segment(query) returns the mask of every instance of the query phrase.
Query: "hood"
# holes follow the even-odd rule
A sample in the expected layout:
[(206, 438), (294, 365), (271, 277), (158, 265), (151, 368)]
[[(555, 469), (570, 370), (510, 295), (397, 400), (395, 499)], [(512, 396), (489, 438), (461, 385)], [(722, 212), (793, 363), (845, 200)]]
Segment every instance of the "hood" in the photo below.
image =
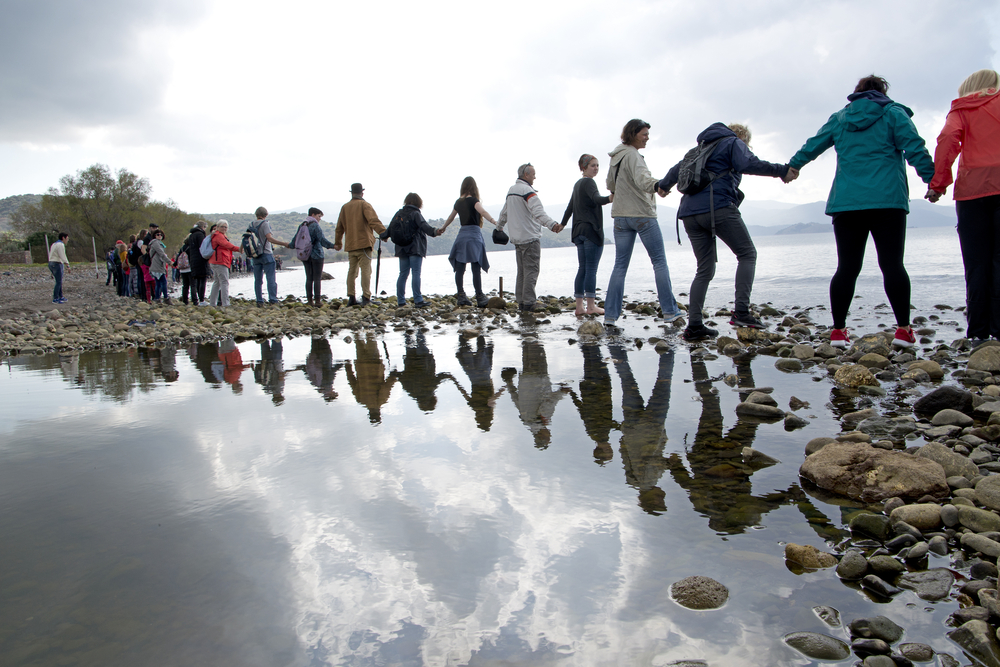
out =
[(734, 132), (727, 127), (724, 123), (716, 122), (711, 125), (699, 134), (697, 138), (698, 143), (715, 141), (715, 140), (729, 136), (736, 136)]
[(630, 150), (636, 150), (632, 146), (622, 143), (620, 143), (611, 151), (608, 154), (611, 159), (611, 164), (615, 165), (623, 159), (625, 153)]
[(841, 122), (848, 131), (861, 131), (867, 129), (882, 117), (889, 109), (894, 107), (902, 109), (911, 118), (913, 114), (909, 108), (895, 102), (886, 96), (876, 91), (866, 91), (861, 93), (855, 93), (848, 96), (849, 104), (840, 113)]
[(201, 228), (197, 226), (193, 226), (191, 230), (190, 229), (189, 234), (192, 234), (198, 232), (204, 232)]
[(979, 107), (994, 101), (1000, 98), (1000, 94), (994, 93), (994, 94), (981, 96), (977, 93), (973, 93), (969, 95), (955, 99), (952, 103), (951, 110), (978, 108)]

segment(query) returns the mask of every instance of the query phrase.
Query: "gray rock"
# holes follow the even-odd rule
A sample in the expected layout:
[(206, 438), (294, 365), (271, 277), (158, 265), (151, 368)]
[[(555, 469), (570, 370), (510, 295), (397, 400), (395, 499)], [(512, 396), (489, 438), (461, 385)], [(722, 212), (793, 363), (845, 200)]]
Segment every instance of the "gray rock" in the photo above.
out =
[(882, 355), (877, 353), (868, 353), (858, 359), (858, 363), (868, 368), (872, 368), (885, 369), (889, 367), (890, 363), (889, 359)]
[(943, 425), (927, 429), (923, 432), (925, 439), (931, 440), (932, 439), (948, 438), (954, 436), (962, 430), (961, 427), (950, 425)]
[(941, 524), (941, 506), (930, 503), (916, 504), (906, 505), (893, 510), (889, 517), (891, 522), (903, 521), (922, 531), (932, 530), (938, 528)]
[(847, 413), (841, 417), (841, 422), (846, 427), (853, 428), (862, 421), (869, 418), (878, 417), (879, 413), (874, 408), (867, 408), (858, 411)]
[(974, 533), (962, 533), (960, 541), (963, 547), (974, 550), (994, 558), (1000, 557), (1000, 543), (982, 535)]
[(965, 488), (963, 489), (953, 489), (953, 495), (957, 498), (965, 498), (969, 500), (974, 504), (976, 504), (978, 495), (974, 488)]
[(786, 644), (808, 657), (815, 660), (835, 661), (847, 659), (851, 655), (849, 644), (830, 636), (812, 632), (793, 632), (784, 636), (783, 640)]
[(949, 477), (946, 480), (950, 488), (957, 489), (972, 488), (972, 484), (970, 480), (963, 476), (958, 475)]
[(836, 571), (837, 575), (842, 579), (849, 580), (857, 580), (862, 578), (867, 573), (868, 567), (867, 559), (858, 551), (853, 549), (845, 553), (837, 566)]
[(911, 380), (917, 383), (931, 382), (931, 376), (924, 370), (920, 368), (914, 368), (906, 371), (900, 378), (904, 380)]
[(765, 419), (779, 419), (783, 417), (785, 413), (779, 408), (767, 405), (745, 402), (741, 402), (736, 407), (736, 413), (740, 415), (757, 417)]
[(895, 661), (890, 657), (886, 655), (871, 655), (865, 657), (862, 663), (862, 667), (898, 667)]
[(943, 556), (948, 554), (948, 543), (946, 538), (940, 535), (935, 535), (927, 542), (929, 551), (937, 555)]
[(807, 458), (800, 468), (800, 475), (826, 490), (867, 502), (880, 502), (892, 497), (917, 498), (927, 495), (936, 497), (945, 495), (948, 491), (944, 469), (933, 460), (907, 454), (903, 452), (882, 450), (863, 443), (838, 442), (829, 444)]
[(792, 355), (797, 359), (801, 360), (810, 359), (815, 356), (815, 352), (812, 346), (807, 344), (799, 344), (792, 347)]
[(840, 627), (841, 623), (840, 614), (838, 610), (833, 607), (824, 605), (819, 605), (814, 607), (813, 608), (813, 612), (826, 624), (831, 627)]
[(861, 584), (864, 589), (875, 593), (880, 596), (890, 598), (902, 592), (902, 590), (890, 584), (876, 575), (868, 574), (861, 580)]
[(756, 469), (767, 467), (780, 463), (780, 461), (761, 452), (750, 447), (744, 447), (741, 453), (744, 463)]
[(891, 651), (889, 644), (880, 639), (870, 639), (860, 638), (852, 641), (851, 646), (852, 651), (857, 655), (864, 658), (875, 655), (887, 656)]
[(775, 363), (775, 367), (779, 370), (786, 372), (795, 372), (803, 370), (803, 364), (799, 359), (789, 358), (780, 358)]
[(932, 360), (917, 360), (909, 364), (908, 370), (915, 369), (920, 369), (926, 371), (932, 380), (939, 380), (943, 378), (945, 374), (940, 364)]
[(959, 521), (958, 508), (953, 505), (943, 505), (941, 508), (941, 515), (942, 523), (947, 527), (954, 527), (959, 525)]
[(942, 444), (933, 442), (920, 447), (916, 456), (926, 458), (939, 464), (943, 469), (946, 477), (961, 475), (969, 479), (979, 474), (978, 467), (965, 457), (957, 454)]
[(973, 414), (980, 418), (988, 420), (993, 414), (1000, 413), (1000, 401), (992, 401), (990, 402), (983, 403), (973, 408)]
[(869, 370), (859, 364), (850, 364), (839, 367), (834, 374), (834, 379), (837, 383), (847, 387), (857, 387), (865, 385), (872, 386), (879, 386), (879, 382)]
[(821, 551), (815, 547), (810, 545), (801, 545), (789, 542), (785, 547), (785, 558), (790, 561), (811, 569), (822, 569), (836, 566), (838, 563), (836, 557), (831, 554)]
[(918, 561), (927, 556), (929, 551), (929, 545), (925, 542), (919, 542), (913, 546), (906, 552), (905, 561), (912, 562)]
[(896, 583), (901, 588), (912, 590), (923, 600), (939, 600), (947, 597), (954, 582), (954, 576), (950, 570), (943, 568), (936, 568), (918, 572), (908, 572), (901, 574)]
[(828, 343), (823, 343), (815, 348), (815, 355), (822, 358), (827, 359), (833, 358), (839, 356), (839, 351)]
[(853, 353), (861, 352), (862, 354), (875, 353), (887, 358), (891, 353), (891, 349), (886, 337), (880, 334), (867, 334), (855, 340), (849, 351)]
[(888, 555), (877, 555), (870, 557), (868, 563), (870, 568), (876, 575), (890, 579), (901, 573), (906, 569), (903, 563)]
[(768, 393), (757, 391), (752, 391), (746, 399), (746, 402), (751, 403), (776, 407), (778, 406), (777, 401)]
[(932, 647), (925, 644), (912, 642), (899, 645), (898, 649), (901, 654), (910, 660), (917, 662), (930, 662), (934, 657), (935, 653)]
[(1000, 531), (1000, 516), (991, 511), (973, 507), (961, 506), (958, 509), (959, 521), (961, 525), (977, 533), (982, 533), (992, 531)]
[(866, 512), (860, 512), (850, 519), (849, 527), (852, 532), (864, 534), (873, 537), (878, 540), (883, 541), (889, 536), (890, 518), (883, 515)]
[(986, 667), (1000, 667), (1000, 647), (995, 636), (987, 622), (976, 620), (972, 620), (947, 633), (948, 638), (956, 644), (969, 655), (978, 660)]
[(992, 372), (1000, 371), (1000, 347), (991, 347), (993, 346), (978, 349), (970, 355), (967, 367), (970, 370), (974, 370)]
[(862, 638), (873, 638), (880, 639), (890, 644), (894, 644), (902, 638), (904, 629), (886, 617), (881, 615), (872, 617), (856, 619), (848, 625), (851, 637)]
[(961, 427), (970, 426), (974, 423), (973, 419), (967, 415), (954, 409), (944, 409), (935, 414), (931, 421), (934, 426), (948, 425), (952, 425)]
[(836, 441), (836, 438), (826, 437), (818, 437), (810, 440), (807, 444), (805, 450), (805, 455), (809, 456), (828, 444)]
[(917, 430), (917, 426), (913, 420), (905, 417), (889, 418), (880, 416), (868, 418), (860, 422), (855, 429), (868, 434), (874, 438), (887, 437), (891, 439), (901, 440), (908, 434)]
[(807, 420), (793, 413), (789, 412), (785, 414), (784, 421), (784, 427), (786, 431), (792, 431), (806, 426), (810, 423)]
[(981, 504), (990, 509), (996, 510), (1000, 511), (1000, 475), (993, 475), (982, 478), (975, 486), (976, 495)]
[[(980, 445), (975, 448), (969, 455), (969, 460), (978, 466), (982, 466), (983, 464), (992, 462), (994, 457), (991, 452)], [(973, 436), (965, 436), (969, 438)]]
[(883, 505), (883, 511), (886, 516), (890, 515), (895, 509), (902, 506), (906, 504), (901, 498), (895, 497), (887, 500)]
[(604, 327), (601, 322), (595, 319), (585, 320), (578, 328), (577, 335), (583, 335), (600, 336), (604, 335), (605, 331)]
[(714, 609), (722, 606), (727, 601), (729, 592), (725, 586), (711, 578), (702, 576), (692, 576), (681, 580), (671, 585), (670, 592), (673, 599), (679, 604), (687, 608), (699, 610)]
[(971, 415), (973, 408), (973, 395), (968, 391), (951, 385), (947, 385), (938, 388), (917, 400), (913, 407), (915, 414), (929, 418), (944, 409), (953, 409)]

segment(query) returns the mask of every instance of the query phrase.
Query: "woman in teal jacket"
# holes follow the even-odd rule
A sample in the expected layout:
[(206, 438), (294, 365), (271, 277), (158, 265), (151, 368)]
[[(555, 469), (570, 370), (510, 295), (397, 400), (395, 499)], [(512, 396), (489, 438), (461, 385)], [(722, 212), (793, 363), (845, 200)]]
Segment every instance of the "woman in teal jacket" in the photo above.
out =
[(838, 256), (838, 267), (829, 287), (834, 323), (830, 345), (848, 348), (850, 341), (846, 326), (846, 318), (862, 266), (869, 232), (874, 240), (886, 293), (897, 321), (894, 346), (911, 347), (915, 342), (909, 318), (910, 280), (903, 264), (906, 217), (908, 211), (909, 191), (904, 160), (912, 166), (925, 183), (929, 183), (934, 173), (933, 160), (911, 120), (912, 110), (887, 98), (888, 82), (873, 74), (860, 80), (846, 107), (833, 114), (815, 136), (808, 140), (789, 162), (791, 168), (799, 169), (833, 146), (838, 154), (836, 172), (825, 211), (832, 217)]

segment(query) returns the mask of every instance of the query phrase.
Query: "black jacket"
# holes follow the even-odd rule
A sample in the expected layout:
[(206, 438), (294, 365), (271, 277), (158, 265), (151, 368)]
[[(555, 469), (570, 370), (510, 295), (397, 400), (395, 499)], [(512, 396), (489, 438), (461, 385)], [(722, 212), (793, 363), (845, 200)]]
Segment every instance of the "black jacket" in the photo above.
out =
[(187, 253), (191, 267), (191, 273), (192, 277), (204, 277), (209, 275), (208, 260), (202, 257), (200, 250), (200, 246), (205, 237), (205, 232), (199, 227), (195, 226), (191, 230), (189, 235), (181, 249)]
[(582, 177), (575, 183), (571, 199), (563, 216), (561, 224), (565, 225), (572, 215), (573, 221), (571, 240), (578, 245), (585, 238), (597, 245), (604, 245), (603, 217), (602, 206), (610, 203), (610, 198), (606, 196), (600, 196), (598, 188), (593, 178)]
[[(436, 229), (428, 224), (417, 207), (412, 205), (406, 205), (395, 214), (394, 221), (398, 215), (401, 222), (409, 226), (414, 232), (414, 241), (405, 247), (395, 246), (394, 256), (427, 256), (427, 236), (437, 237)], [(389, 227), (379, 236), (383, 240), (389, 240)]]

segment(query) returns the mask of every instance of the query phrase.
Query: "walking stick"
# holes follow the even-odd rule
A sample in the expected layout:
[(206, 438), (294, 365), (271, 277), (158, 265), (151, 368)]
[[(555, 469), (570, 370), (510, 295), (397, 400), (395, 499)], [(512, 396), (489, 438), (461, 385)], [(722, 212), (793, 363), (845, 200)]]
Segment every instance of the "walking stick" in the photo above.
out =
[(381, 246), (381, 238), (378, 241), (377, 257), (376, 278), (374, 294), (376, 297), (378, 294), (378, 290), (380, 270)]

